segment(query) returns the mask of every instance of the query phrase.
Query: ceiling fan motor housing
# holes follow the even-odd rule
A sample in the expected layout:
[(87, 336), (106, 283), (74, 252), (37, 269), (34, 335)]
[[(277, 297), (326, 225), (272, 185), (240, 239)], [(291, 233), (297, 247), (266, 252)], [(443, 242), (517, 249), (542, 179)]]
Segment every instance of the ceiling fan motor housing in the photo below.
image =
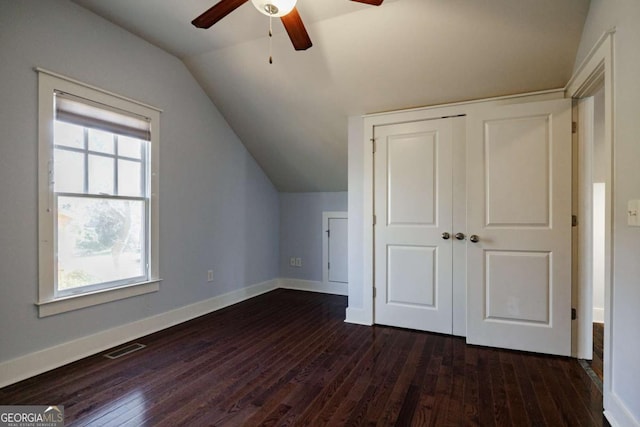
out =
[(287, 15), (295, 6), (297, 0), (252, 0), (253, 5), (262, 13), (268, 16), (281, 17)]

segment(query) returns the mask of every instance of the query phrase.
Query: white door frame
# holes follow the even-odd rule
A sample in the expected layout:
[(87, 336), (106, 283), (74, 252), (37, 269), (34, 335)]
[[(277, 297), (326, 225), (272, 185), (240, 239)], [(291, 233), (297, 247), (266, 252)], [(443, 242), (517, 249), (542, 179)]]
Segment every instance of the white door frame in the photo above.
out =
[(326, 211), (322, 213), (322, 266), (323, 264), (322, 273), (322, 278), (323, 286), (334, 289), (342, 295), (346, 295), (348, 290), (348, 283), (329, 282), (329, 276), (328, 266), (329, 258), (329, 240), (327, 231), (329, 230), (329, 219), (335, 218), (348, 219), (348, 212), (342, 211)]
[[(612, 246), (613, 232), (612, 225), (613, 209), (612, 196), (614, 188), (613, 172), (614, 122), (614, 108), (613, 91), (614, 87), (613, 56), (614, 36), (615, 28), (604, 33), (579, 67), (565, 88), (565, 97), (580, 98), (592, 95), (604, 84), (604, 106), (605, 116), (604, 155), (601, 161), (604, 166), (605, 188), (605, 262), (604, 347), (603, 371), (604, 371), (603, 403), (606, 416), (613, 408), (613, 412), (619, 411), (617, 400), (613, 394), (612, 387), (612, 330), (613, 310), (611, 297), (612, 285)], [(578, 314), (577, 325), (577, 335), (573, 339), (576, 352), (574, 356), (585, 353), (585, 349), (579, 347), (586, 342), (583, 335), (592, 333), (592, 314), (582, 315)], [(590, 302), (573, 300), (580, 313), (592, 313)], [(589, 291), (579, 289), (575, 283), (573, 295), (577, 299), (579, 294)], [(581, 258), (575, 258), (576, 263), (581, 263)], [(581, 187), (585, 183), (578, 183)]]
[(593, 338), (592, 329), (587, 327), (592, 324), (593, 318), (593, 196), (594, 127), (594, 98), (590, 96), (573, 100), (572, 119), (578, 125), (573, 137), (573, 189), (572, 212), (578, 219), (577, 224), (572, 231), (572, 307), (577, 309), (577, 319), (572, 324), (572, 356), (581, 359), (592, 360)]

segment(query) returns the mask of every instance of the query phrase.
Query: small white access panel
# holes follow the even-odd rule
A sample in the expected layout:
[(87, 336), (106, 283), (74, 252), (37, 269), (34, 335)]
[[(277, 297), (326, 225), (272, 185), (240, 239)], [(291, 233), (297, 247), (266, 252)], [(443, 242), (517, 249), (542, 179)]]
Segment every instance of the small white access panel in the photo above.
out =
[(323, 212), (323, 262), (324, 266), (323, 271), (323, 282), (326, 284), (333, 284), (343, 286), (348, 283), (348, 225), (347, 212)]
[(348, 283), (347, 261), (348, 257), (347, 248), (347, 218), (329, 218), (328, 239), (328, 268), (329, 272), (328, 277), (329, 282)]

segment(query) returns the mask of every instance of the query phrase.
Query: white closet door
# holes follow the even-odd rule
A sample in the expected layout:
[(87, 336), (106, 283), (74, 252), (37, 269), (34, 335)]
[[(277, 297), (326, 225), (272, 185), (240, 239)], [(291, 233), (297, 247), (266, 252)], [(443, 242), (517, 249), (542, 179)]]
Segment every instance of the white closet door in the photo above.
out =
[(375, 323), (421, 330), (448, 333), (452, 333), (452, 238), (443, 239), (443, 233), (452, 233), (452, 123), (450, 118), (381, 126), (375, 128), (376, 151), (374, 155), (374, 176), (376, 224), (374, 230), (375, 246)]
[(468, 276), (467, 301), (467, 343), (570, 356), (571, 337), (571, 101), (559, 100), (487, 108), (483, 112), (468, 116), (467, 181), (468, 242), (467, 247)]

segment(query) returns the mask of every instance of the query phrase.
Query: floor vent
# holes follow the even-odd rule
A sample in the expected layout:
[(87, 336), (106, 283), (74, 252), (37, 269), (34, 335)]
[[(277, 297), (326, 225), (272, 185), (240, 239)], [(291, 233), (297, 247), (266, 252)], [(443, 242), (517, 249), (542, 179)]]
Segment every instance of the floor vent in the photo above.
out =
[(120, 348), (113, 351), (104, 355), (104, 357), (111, 359), (116, 359), (121, 357), (139, 350), (146, 347), (144, 344), (135, 343)]

